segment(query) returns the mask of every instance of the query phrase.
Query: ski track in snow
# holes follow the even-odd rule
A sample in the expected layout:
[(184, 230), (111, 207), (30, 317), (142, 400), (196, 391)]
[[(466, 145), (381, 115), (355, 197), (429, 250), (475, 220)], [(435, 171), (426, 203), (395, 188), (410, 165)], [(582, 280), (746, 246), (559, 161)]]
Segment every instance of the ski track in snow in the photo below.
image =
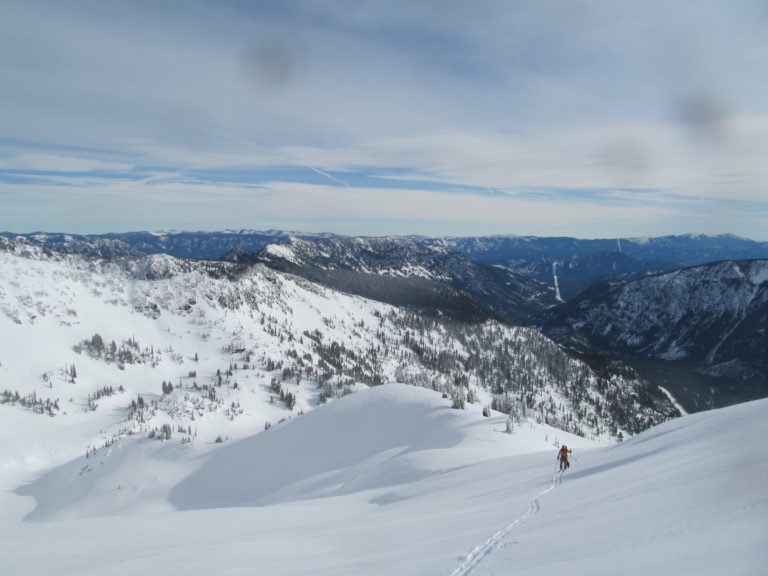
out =
[(464, 557), (464, 561), (451, 573), (451, 576), (467, 576), (488, 556), (500, 547), (501, 543), (510, 532), (537, 514), (540, 509), (539, 499), (560, 485), (561, 481), (562, 471), (556, 471), (553, 475), (552, 484), (531, 498), (528, 505), (528, 511), (523, 515), (501, 530), (494, 534), (484, 542), (474, 548)]

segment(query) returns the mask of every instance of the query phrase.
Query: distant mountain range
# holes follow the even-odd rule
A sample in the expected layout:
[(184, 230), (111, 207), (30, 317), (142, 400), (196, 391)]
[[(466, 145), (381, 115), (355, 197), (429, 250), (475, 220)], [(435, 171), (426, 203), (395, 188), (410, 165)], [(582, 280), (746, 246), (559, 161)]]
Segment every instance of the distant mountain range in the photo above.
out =
[(698, 235), (678, 235), (661, 237), (585, 240), (570, 238), (556, 238), (501, 236), (474, 238), (456, 238), (445, 241), (452, 247), (477, 262), (505, 266), (517, 271), (525, 272), (534, 278), (554, 288), (557, 283), (560, 299), (568, 300), (598, 282), (607, 279), (632, 279), (655, 273), (672, 271), (683, 267), (722, 260), (768, 258), (768, 242), (758, 242), (731, 235), (712, 236)]
[[(583, 239), (560, 237), (502, 236), (430, 238), (413, 236), (357, 239), (384, 246), (389, 242), (402, 246), (409, 243), (417, 249), (432, 246), (458, 253), (475, 263), (508, 268), (550, 287), (561, 300), (569, 300), (585, 289), (604, 279), (632, 279), (655, 273), (672, 271), (683, 267), (723, 260), (768, 258), (768, 242), (759, 242), (732, 235), (709, 236), (703, 235), (677, 235), (649, 238)], [(297, 239), (320, 242), (334, 240), (349, 246), (351, 238), (328, 233), (318, 234), (280, 231), (233, 230), (218, 232), (140, 232), (81, 235), (42, 232), (23, 234), (4, 232), (0, 235), (10, 239), (21, 237), (34, 244), (43, 245), (50, 249), (72, 253), (98, 254), (104, 257), (162, 253), (182, 258), (197, 259), (218, 259), (233, 251), (243, 253), (259, 253), (268, 245), (293, 242)], [(352, 264), (339, 265), (335, 269), (349, 269)], [(327, 263), (321, 267), (329, 270)]]
[[(166, 254), (182, 258), (215, 260), (233, 249), (257, 251), (267, 245), (290, 237), (289, 233), (274, 230), (260, 232), (243, 230), (219, 232), (142, 232), (112, 233), (96, 235), (77, 235), (71, 234), (39, 232), (27, 234), (0, 233), (8, 239), (23, 238), (31, 243), (43, 246), (61, 252), (98, 255), (105, 257), (136, 255)], [(309, 237), (323, 237), (323, 235), (305, 235)]]
[[(209, 274), (236, 274), (256, 264), (301, 277), (314, 284), (429, 315), (472, 323), (494, 318), (513, 325), (539, 328), (610, 377), (615, 358), (630, 362), (650, 380), (673, 390), (691, 410), (768, 395), (766, 281), (763, 271), (768, 253), (768, 244), (731, 235), (717, 236), (686, 235), (649, 238), (589, 240), (507, 236), (456, 238), (400, 237), (353, 238), (328, 234), (301, 234), (273, 231), (133, 233), (80, 236), (61, 234), (1, 234), (17, 248), (27, 246), (58, 253), (87, 255), (94, 258), (141, 260), (142, 255), (164, 253), (186, 259), (176, 263), (205, 259)], [(149, 269), (149, 275), (163, 272)]]

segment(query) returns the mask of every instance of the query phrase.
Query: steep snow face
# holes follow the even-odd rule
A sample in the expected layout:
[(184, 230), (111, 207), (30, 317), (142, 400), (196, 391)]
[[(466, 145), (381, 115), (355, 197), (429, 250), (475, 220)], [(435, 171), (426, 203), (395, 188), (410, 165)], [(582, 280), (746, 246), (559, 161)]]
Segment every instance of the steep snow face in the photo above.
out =
[[(393, 385), (375, 388), (346, 398), (269, 431), (195, 460), (168, 445), (152, 450), (147, 439), (103, 455), (79, 475), (75, 461), (21, 490), (38, 498), (38, 520), (57, 518), (58, 522), (17, 522), (4, 515), (0, 521), (0, 549), (5, 575), (54, 574), (146, 575), (181, 571), (189, 576), (242, 572), (281, 575), (422, 575), (481, 576), (504, 573), (542, 576), (557, 573), (580, 575), (619, 573), (629, 576), (653, 574), (750, 575), (764, 572), (768, 501), (762, 482), (768, 473), (768, 450), (764, 443), (748, 441), (768, 434), (768, 400), (681, 418), (645, 432), (627, 442), (605, 448), (590, 448), (586, 441), (528, 422), (510, 434), (501, 433), (504, 417), (483, 418), (479, 409), (452, 411), (438, 393)], [(556, 448), (563, 442), (572, 449), (571, 467), (562, 475), (554, 473)], [(172, 467), (157, 461), (160, 449)], [(135, 455), (129, 463), (120, 453), (129, 450)], [(183, 511), (168, 508), (168, 485), (171, 501)], [(79, 494), (73, 488), (80, 483), (89, 486)], [(115, 500), (129, 504), (115, 511)], [(140, 478), (155, 482), (143, 488)]]

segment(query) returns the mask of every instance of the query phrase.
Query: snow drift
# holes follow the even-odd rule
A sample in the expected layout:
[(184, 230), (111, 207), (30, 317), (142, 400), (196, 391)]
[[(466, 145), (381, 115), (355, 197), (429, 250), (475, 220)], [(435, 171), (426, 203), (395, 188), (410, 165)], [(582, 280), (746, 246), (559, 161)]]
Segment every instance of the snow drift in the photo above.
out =
[[(476, 409), (461, 411), (451, 409), (448, 401), (432, 391), (398, 384), (391, 384), (356, 393), (319, 410), (314, 411), (281, 428), (246, 439), (211, 456), (202, 467), (172, 490), (169, 500), (179, 509), (270, 504), (285, 501), (344, 494), (413, 483), (429, 476), (467, 465), (478, 460), (496, 458), (503, 451), (521, 453), (547, 449), (546, 433), (535, 440), (519, 436), (514, 443), (510, 438), (490, 436), (495, 430), (504, 430), (504, 416), (483, 419)], [(568, 434), (570, 442), (583, 446), (593, 443)], [(556, 430), (549, 429), (548, 434), (554, 437)]]
[[(5, 574), (205, 574), (235, 572), (287, 574), (485, 575), (507, 573), (530, 575), (656, 574), (747, 575), (762, 573), (767, 559), (765, 536), (768, 532), (768, 502), (763, 483), (768, 474), (768, 399), (694, 415), (661, 425), (617, 446), (591, 448), (572, 443), (576, 438), (562, 435), (558, 439), (574, 447), (573, 465), (561, 478), (554, 474), (556, 430), (528, 423), (509, 435), (501, 433), (504, 417), (484, 418), (475, 410), (453, 411), (437, 393), (393, 384), (343, 398), (288, 423), (195, 460), (176, 452), (163, 455), (180, 466), (166, 478), (167, 489), (145, 494), (146, 499), (168, 500), (183, 511), (158, 508), (151, 514), (139, 513), (51, 522), (0, 523), (0, 553)], [(102, 480), (115, 482), (130, 469), (158, 470), (157, 452), (134, 458), (128, 468), (114, 467)], [(51, 475), (23, 489), (37, 496), (56, 485)], [(106, 462), (93, 470), (94, 478), (111, 466)], [(62, 518), (48, 501), (50, 518)], [(98, 515), (92, 501), (88, 516)]]
[(558, 435), (574, 446), (594, 446), (594, 442), (542, 425), (520, 427), (515, 435), (504, 434), (506, 415), (483, 418), (478, 407), (454, 411), (449, 400), (429, 390), (396, 383), (360, 391), (266, 431), (213, 450), (130, 437), (91, 457), (77, 459), (46, 474), (17, 492), (34, 497), (38, 505), (25, 519), (45, 520), (164, 511), (230, 507), (259, 506), (413, 484), (424, 478), (504, 454), (520, 454), (547, 450)]

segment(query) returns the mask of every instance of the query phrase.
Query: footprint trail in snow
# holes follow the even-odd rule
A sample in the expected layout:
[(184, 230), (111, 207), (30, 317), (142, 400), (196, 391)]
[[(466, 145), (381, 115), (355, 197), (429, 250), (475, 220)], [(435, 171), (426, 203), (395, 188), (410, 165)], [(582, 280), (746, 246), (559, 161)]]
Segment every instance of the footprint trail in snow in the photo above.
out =
[(469, 553), (465, 555), (463, 561), (451, 574), (451, 576), (467, 576), (489, 555), (495, 550), (499, 548), (505, 537), (513, 530), (538, 513), (540, 509), (539, 499), (560, 485), (562, 472), (555, 472), (550, 486), (532, 497), (528, 505), (528, 511), (523, 515), (501, 530), (494, 534), (484, 542), (472, 549)]

